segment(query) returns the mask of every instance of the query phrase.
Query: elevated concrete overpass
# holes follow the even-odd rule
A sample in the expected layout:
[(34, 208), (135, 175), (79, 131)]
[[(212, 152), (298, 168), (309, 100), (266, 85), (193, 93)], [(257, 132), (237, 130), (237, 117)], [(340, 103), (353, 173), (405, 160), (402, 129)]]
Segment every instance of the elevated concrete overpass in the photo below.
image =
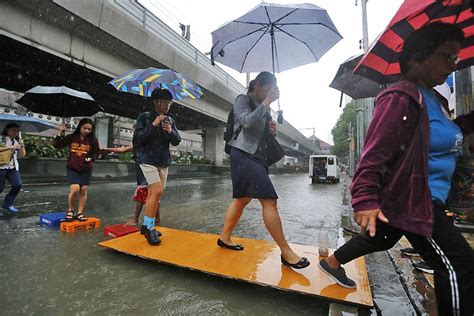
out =
[[(223, 156), (223, 129), (228, 113), (236, 96), (245, 91), (245, 87), (220, 68), (210, 64), (209, 58), (138, 3), (130, 0), (15, 0), (0, 2), (1, 17), (0, 22), (0, 55), (1, 61), (0, 86), (11, 90), (24, 91), (36, 85), (65, 85), (90, 93), (108, 113), (135, 118), (137, 113), (149, 107), (151, 102), (137, 96), (117, 92), (107, 83), (111, 78), (131, 69), (148, 67), (169, 68), (187, 74), (203, 88), (204, 96), (199, 100), (185, 100), (174, 104), (171, 110), (181, 130), (194, 130), (203, 135), (205, 157), (221, 164)], [(278, 140), (292, 156), (305, 157), (320, 150), (316, 145), (285, 121), (279, 128)]]

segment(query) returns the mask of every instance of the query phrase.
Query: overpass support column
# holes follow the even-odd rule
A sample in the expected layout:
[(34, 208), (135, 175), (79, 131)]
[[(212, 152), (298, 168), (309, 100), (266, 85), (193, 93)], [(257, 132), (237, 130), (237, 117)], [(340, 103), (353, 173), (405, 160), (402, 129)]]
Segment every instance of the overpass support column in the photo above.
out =
[(224, 128), (205, 128), (203, 135), (203, 144), (204, 158), (213, 161), (216, 166), (223, 166), (223, 159), (225, 154), (224, 149), (225, 144), (223, 139), (224, 135)]

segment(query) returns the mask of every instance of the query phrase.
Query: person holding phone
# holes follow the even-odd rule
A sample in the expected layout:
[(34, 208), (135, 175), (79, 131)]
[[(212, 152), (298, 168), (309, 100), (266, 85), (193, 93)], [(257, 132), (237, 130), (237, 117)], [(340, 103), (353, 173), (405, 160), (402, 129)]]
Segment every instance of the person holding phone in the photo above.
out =
[(268, 72), (261, 72), (256, 78), (249, 83), (248, 93), (237, 96), (233, 109), (234, 121), (234, 134), (229, 144), (231, 148), (230, 155), (230, 161), (233, 192), (233, 200), (226, 211), (221, 234), (216, 242), (219, 247), (237, 251), (244, 251), (244, 246), (236, 243), (231, 239), (231, 235), (241, 216), (244, 209), (252, 199), (258, 199), (262, 207), (263, 218), (267, 229), (281, 250), (281, 263), (295, 269), (301, 269), (311, 265), (307, 258), (298, 256), (292, 249), (285, 238), (281, 221), (278, 210), (277, 203), (278, 196), (269, 176), (270, 146), (268, 135), (274, 137), (277, 132), (276, 122), (272, 120), (270, 112), (270, 104), (280, 98), (276, 77)]
[(146, 199), (143, 224), (140, 231), (143, 234), (150, 245), (157, 245), (161, 242), (160, 238), (161, 233), (155, 229), (156, 222), (155, 221), (159, 204), (167, 182), (168, 168), (171, 163), (170, 145), (176, 146), (182, 141), (174, 121), (168, 114), (173, 98), (171, 92), (165, 89), (155, 89), (151, 95), (153, 107), (150, 112), (143, 112), (138, 115), (133, 139), (134, 157), (140, 168), (148, 184), (148, 195)]
[[(66, 136), (64, 124), (59, 127), (59, 134), (53, 139), (53, 146), (58, 149), (69, 147), (68, 159), (66, 168), (67, 172), (67, 179), (70, 186), (70, 191), (68, 201), (68, 209), (66, 219), (67, 223), (76, 219), (81, 222), (87, 220), (83, 213), (87, 199), (88, 189), (92, 175), (93, 163), (100, 155), (100, 150), (98, 142), (94, 134), (94, 124), (92, 120), (88, 118), (84, 118), (80, 120), (76, 129), (72, 134)], [(78, 209), (77, 216), (74, 216), (74, 209), (76, 196), (78, 201)]]
[(13, 206), (14, 201), (22, 187), (22, 181), (19, 170), (18, 158), (23, 158), (26, 154), (24, 143), (20, 136), (20, 126), (15, 123), (10, 123), (5, 126), (2, 135), (2, 147), (0, 147), (0, 155), (3, 159), (0, 159), (0, 193), (3, 192), (6, 179), (10, 183), (11, 187), (10, 191), (5, 197), (2, 208), (12, 213), (18, 213), (19, 210)]

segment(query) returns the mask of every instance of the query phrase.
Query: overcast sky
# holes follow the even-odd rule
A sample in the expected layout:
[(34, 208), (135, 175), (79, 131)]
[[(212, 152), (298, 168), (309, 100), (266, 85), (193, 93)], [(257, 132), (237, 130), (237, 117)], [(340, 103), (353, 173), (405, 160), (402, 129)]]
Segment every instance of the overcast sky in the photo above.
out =
[[(285, 119), (297, 128), (310, 128), (315, 127), (317, 137), (332, 144), (331, 130), (335, 124), (342, 110), (339, 106), (340, 93), (329, 86), (340, 64), (348, 58), (363, 51), (359, 48), (359, 41), (362, 37), (361, 5), (355, 6), (355, 0), (316, 0), (314, 1), (305, 1), (326, 9), (343, 38), (316, 63), (306, 65), (277, 74), (281, 95), (280, 103), (284, 113)], [(191, 43), (203, 52), (209, 52), (212, 45), (212, 39), (210, 33), (228, 21), (236, 19), (258, 5), (261, 1), (249, 0), (140, 0), (141, 3), (179, 33), (179, 23), (191, 24)], [(371, 0), (367, 4), (368, 12), (369, 44), (382, 32), (403, 1), (399, 0)], [(220, 66), (245, 85), (245, 76), (225, 66)], [(301, 3), (302, 1), (279, 0), (278, 3), (286, 4), (291, 3)], [(312, 135), (312, 130), (301, 130), (307, 136)], [(271, 106), (276, 110), (276, 102)], [(253, 79), (257, 74), (251, 74)]]

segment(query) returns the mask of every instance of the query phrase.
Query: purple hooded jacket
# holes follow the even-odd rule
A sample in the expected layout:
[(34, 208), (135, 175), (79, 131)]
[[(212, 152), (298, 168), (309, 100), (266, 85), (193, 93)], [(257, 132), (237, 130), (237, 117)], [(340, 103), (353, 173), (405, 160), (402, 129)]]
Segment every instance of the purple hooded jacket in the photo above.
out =
[[(425, 236), (431, 236), (433, 223), (431, 196), (428, 184), (428, 158), (430, 134), (429, 121), (426, 106), (416, 84), (409, 81), (400, 81), (380, 93), (376, 98), (373, 118), (368, 129), (363, 151), (351, 185), (352, 205), (355, 212), (380, 208), (389, 221), (389, 225), (405, 231)], [(474, 130), (474, 112), (456, 118), (455, 122), (466, 136)]]

